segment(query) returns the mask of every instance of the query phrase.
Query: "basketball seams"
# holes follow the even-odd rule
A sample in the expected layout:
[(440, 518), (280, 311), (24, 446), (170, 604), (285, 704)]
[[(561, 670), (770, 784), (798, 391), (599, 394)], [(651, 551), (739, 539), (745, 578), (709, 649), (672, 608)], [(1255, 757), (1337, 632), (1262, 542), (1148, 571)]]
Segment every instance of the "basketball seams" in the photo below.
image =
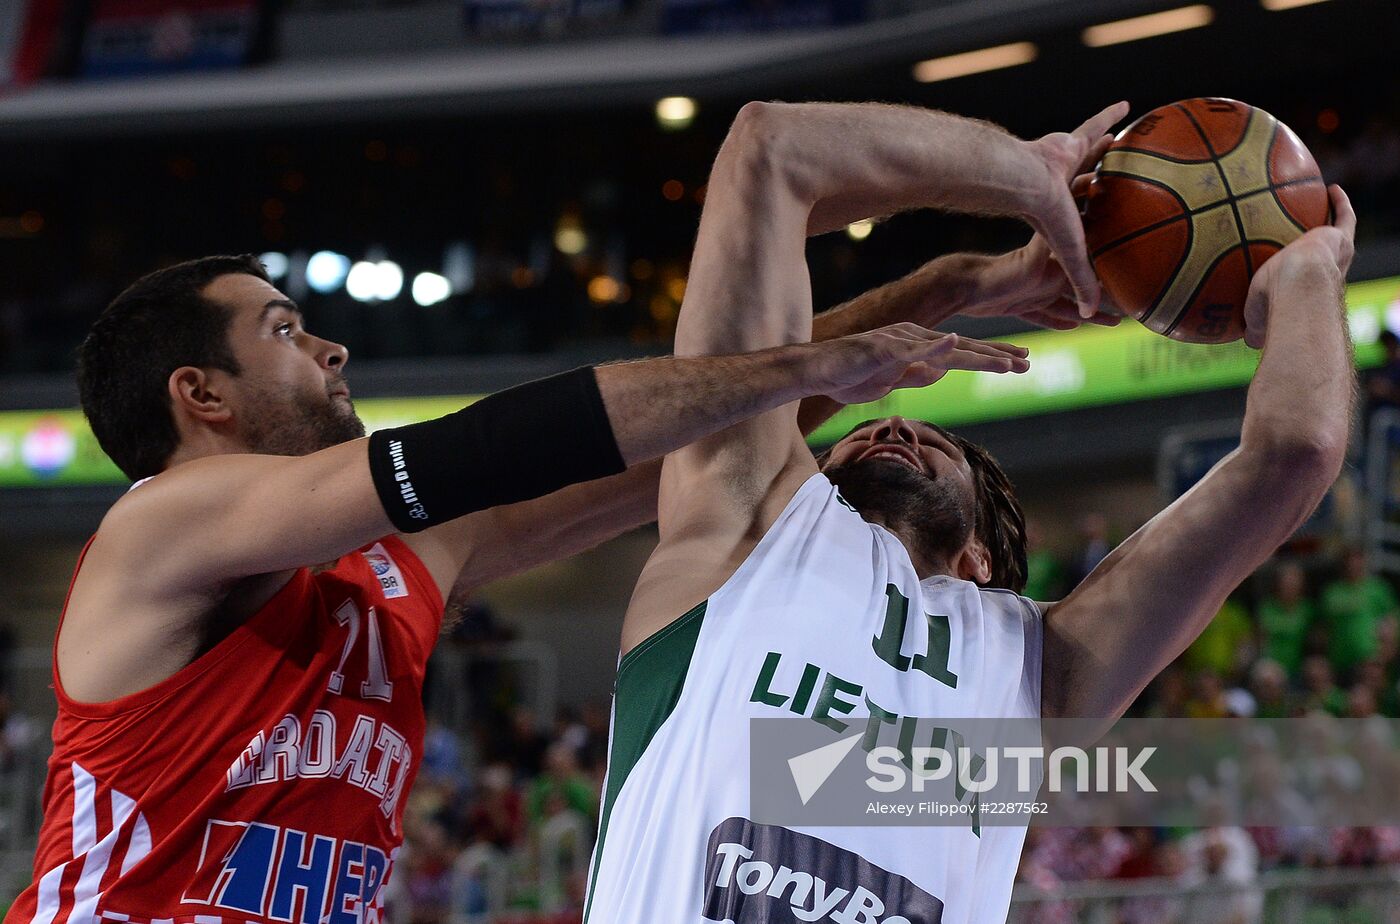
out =
[[(1242, 217), (1227, 175), (1220, 160), (1220, 156), (1216, 151), (1208, 135), (1195, 116), (1187, 107), (1179, 103), (1174, 106), (1185, 115), (1211, 154), (1211, 159), (1218, 172), (1236, 224), (1240, 246), (1245, 246), (1246, 274), (1251, 277), (1254, 272), (1253, 260), (1245, 244), (1247, 237)], [(1256, 115), (1256, 110), (1250, 106), (1248, 119), (1241, 137), (1242, 141)], [(1169, 330), (1173, 329), (1180, 320), (1180, 314)]]
[(1314, 182), (1325, 185), (1323, 177), (1319, 174), (1314, 176), (1299, 179), (1280, 184), (1270, 184), (1267, 190), (1273, 198), (1276, 204), (1287, 220), (1301, 232), (1305, 234), (1308, 228), (1296, 219), (1278, 194), (1279, 190), (1289, 188), (1293, 186), (1309, 184)]
[[(1264, 111), (1240, 102), (1199, 99), (1163, 106), (1151, 113), (1158, 134), (1118, 138), (1099, 166), (1102, 201), (1093, 197), (1084, 212), (1092, 246), (1090, 257), (1106, 282), (1146, 326), (1169, 337), (1194, 342), (1222, 342), (1239, 336), (1242, 287), (1266, 260), (1315, 221), (1325, 180), (1301, 143), (1284, 125)], [(1184, 231), (1175, 223), (1186, 217)], [(1220, 314), (1232, 305), (1233, 315)]]
[(1276, 204), (1287, 220), (1297, 228), (1301, 232), (1305, 233), (1308, 229), (1291, 214), (1285, 206), (1275, 190), (1271, 188), (1269, 191)]
[(1189, 219), (1189, 214), (1182, 214), (1161, 220), (1125, 235), (1091, 252), (1090, 259), (1095, 259), (1115, 249), (1124, 244), (1129, 243), (1137, 238), (1168, 226), (1175, 222)]
[[(1275, 184), (1273, 158), (1275, 146), (1279, 138), (1281, 123), (1276, 121), (1273, 127), (1266, 150), (1266, 178), (1269, 184), (1267, 189), (1279, 210), (1287, 220), (1301, 232), (1308, 230), (1290, 212), (1278, 193), (1278, 189), (1291, 185), (1293, 181), (1287, 184)], [(1316, 179), (1321, 179), (1320, 173)]]
[(1099, 170), (1099, 176), (1115, 176), (1140, 182), (1162, 190), (1172, 196), (1180, 208), (1179, 214), (1160, 220), (1142, 228), (1137, 229), (1091, 252), (1091, 260), (1142, 235), (1166, 226), (1175, 221), (1188, 220), (1193, 213), (1178, 191), (1162, 181), (1136, 174), (1112, 170)]
[[(1135, 318), (1144, 325), (1154, 316), (1188, 264), (1196, 242), (1194, 217), (1230, 204), (1229, 199), (1222, 199), (1195, 209), (1190, 209), (1185, 200), (1178, 191), (1163, 181), (1137, 174), (1114, 170), (1101, 170), (1099, 175), (1116, 176), (1133, 180), (1164, 190), (1174, 198), (1182, 209), (1181, 213), (1124, 236), (1106, 246), (1096, 249), (1091, 256), (1096, 258), (1143, 235), (1169, 226), (1179, 220), (1185, 221), (1186, 239), (1180, 257), (1155, 294), (1147, 310)], [(1225, 250), (1225, 255), (1240, 245), (1235, 245)], [(1236, 228), (1241, 227), (1236, 213)], [(1150, 152), (1145, 152), (1148, 156), (1157, 157)], [(1210, 265), (1214, 266), (1223, 255)], [(1189, 298), (1185, 305), (1189, 308)]]
[(1143, 155), (1159, 159), (1168, 162), (1182, 165), (1193, 166), (1201, 165), (1212, 162), (1210, 158), (1202, 159), (1192, 159), (1173, 157), (1158, 151), (1130, 146), (1116, 146), (1112, 148), (1112, 153), (1129, 153)]
[(1202, 274), (1197, 285), (1187, 298), (1182, 308), (1168, 326), (1162, 331), (1162, 335), (1169, 336), (1174, 331), (1190, 312), (1201, 292), (1209, 282), (1221, 263), (1230, 257), (1235, 251), (1243, 249), (1246, 261), (1249, 260), (1248, 243), (1241, 243), (1225, 250), (1212, 262)]
[[(1230, 147), (1217, 151), (1212, 141), (1204, 141), (1216, 157), (1223, 159), (1241, 149), (1249, 138), (1249, 134), (1256, 126), (1256, 117), (1257, 109), (1245, 102), (1240, 102), (1236, 99), (1224, 99), (1224, 102), (1231, 102), (1236, 105), (1244, 106), (1248, 114), (1245, 119), (1245, 125), (1240, 126), (1239, 135)], [(1278, 125), (1278, 119), (1271, 119), (1270, 137), (1273, 137), (1273, 127)], [(1207, 103), (1206, 109), (1210, 112), (1210, 97), (1196, 101)]]
[(1156, 294), (1150, 308), (1138, 318), (1139, 323), (1145, 323), (1158, 309), (1187, 263), (1189, 255), (1195, 244), (1194, 222), (1187, 219), (1186, 224), (1187, 239), (1180, 258)]
[[(1181, 209), (1181, 213), (1125, 236), (1091, 254), (1092, 260), (1147, 233), (1166, 227), (1177, 221), (1185, 221), (1187, 239), (1180, 258), (1162, 285), (1155, 294), (1149, 308), (1136, 319), (1142, 324), (1154, 314), (1184, 266), (1194, 244), (1194, 229), (1190, 211), (1185, 200), (1179, 192), (1164, 182), (1136, 174), (1101, 170), (1099, 175), (1116, 176), (1137, 181), (1164, 190), (1174, 198)], [(1219, 207), (1218, 203), (1210, 208)]]
[[(1288, 188), (1285, 186), (1275, 187), (1271, 185), (1267, 190), (1262, 190), (1257, 194), (1262, 195), (1265, 191), (1270, 195), (1279, 211), (1288, 222), (1298, 229), (1299, 233), (1305, 233), (1308, 229), (1293, 216), (1282, 200), (1278, 193), (1278, 188)], [(1282, 246), (1283, 242), (1278, 242)], [(1296, 184), (1286, 184), (1289, 185), (1298, 185)]]
[(1212, 161), (1181, 163), (1162, 158), (1151, 153), (1110, 150), (1104, 157), (1100, 170), (1111, 175), (1119, 174), (1154, 181), (1171, 189), (1184, 204), (1183, 210), (1188, 212), (1223, 202), (1225, 193), (1221, 187), (1218, 169)]
[[(1294, 186), (1303, 185), (1311, 183), (1324, 183), (1324, 177), (1319, 173), (1275, 184), (1271, 183), (1267, 189), (1272, 190), (1286, 189)], [(1261, 192), (1265, 191), (1263, 188), (1254, 192)]]
[[(1216, 247), (1196, 246), (1197, 237), (1194, 233), (1197, 222), (1193, 220), (1190, 224), (1192, 229), (1191, 244), (1187, 249), (1181, 265), (1173, 272), (1167, 288), (1161, 298), (1162, 306), (1175, 313), (1164, 327), (1150, 325), (1152, 329), (1164, 335), (1180, 323), (1183, 311), (1187, 310), (1200, 291), (1202, 280), (1208, 279), (1214, 268), (1234, 250), (1242, 245), (1240, 241), (1230, 245), (1218, 229), (1206, 228), (1200, 239), (1207, 244), (1216, 243)], [(1219, 217), (1231, 224), (1231, 217), (1222, 210)], [(1193, 280), (1197, 280), (1191, 289), (1185, 289), (1184, 284)], [(1191, 274), (1182, 278), (1189, 268)], [(1178, 289), (1178, 282), (1182, 282), (1182, 288)]]
[[(1132, 231), (1092, 251), (1091, 258), (1095, 258), (1144, 234), (1158, 230), (1178, 220), (1188, 220), (1209, 211), (1224, 207), (1230, 203), (1224, 198), (1206, 205), (1194, 208), (1188, 208), (1184, 200), (1175, 189), (1162, 181), (1137, 174), (1114, 170), (1099, 170), (1099, 176), (1114, 176), (1141, 182), (1161, 189), (1171, 194), (1183, 208), (1181, 213)], [(1251, 196), (1261, 194), (1268, 191), (1262, 188), (1246, 195)], [(1280, 189), (1293, 184), (1294, 180), (1287, 184), (1281, 184)]]

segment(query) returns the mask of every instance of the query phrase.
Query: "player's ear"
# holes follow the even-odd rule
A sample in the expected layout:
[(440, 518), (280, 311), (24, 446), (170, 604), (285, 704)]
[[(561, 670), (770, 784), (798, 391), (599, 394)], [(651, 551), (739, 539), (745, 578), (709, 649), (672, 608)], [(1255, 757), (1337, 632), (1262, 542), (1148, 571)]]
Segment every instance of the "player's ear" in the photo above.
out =
[(991, 579), (991, 556), (985, 545), (978, 539), (972, 538), (958, 554), (954, 562), (954, 575), (959, 579), (971, 581), (980, 585), (986, 584)]
[(167, 384), (172, 407), (177, 413), (182, 412), (198, 420), (212, 423), (226, 421), (232, 416), (232, 410), (218, 385), (203, 368), (183, 366), (171, 373)]

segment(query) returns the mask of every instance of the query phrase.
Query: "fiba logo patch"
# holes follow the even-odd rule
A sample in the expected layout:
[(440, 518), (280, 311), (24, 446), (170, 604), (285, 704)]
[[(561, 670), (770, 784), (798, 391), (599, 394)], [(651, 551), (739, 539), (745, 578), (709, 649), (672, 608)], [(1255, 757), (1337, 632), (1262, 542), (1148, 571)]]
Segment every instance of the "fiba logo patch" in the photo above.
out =
[(362, 553), (380, 583), (384, 598), (389, 599), (408, 596), (408, 589), (399, 568), (380, 542)]
[(779, 826), (757, 824), (745, 818), (731, 817), (719, 824), (711, 834), (704, 881), (706, 890), (702, 915), (705, 920), (752, 924), (791, 920), (837, 924), (940, 924), (944, 903), (904, 877), (879, 867), (853, 852), (820, 839)]

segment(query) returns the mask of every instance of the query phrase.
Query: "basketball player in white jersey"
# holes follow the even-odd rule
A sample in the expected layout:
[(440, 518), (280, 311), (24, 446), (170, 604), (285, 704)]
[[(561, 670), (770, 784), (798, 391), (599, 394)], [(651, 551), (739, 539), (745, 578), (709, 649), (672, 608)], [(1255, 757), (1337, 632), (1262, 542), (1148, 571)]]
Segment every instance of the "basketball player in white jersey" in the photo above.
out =
[[(1335, 224), (1309, 232), (1266, 263), (1254, 280), (1247, 309), (1247, 342), (1265, 351), (1250, 390), (1240, 446), (1193, 489), (1125, 541), (1064, 601), (1040, 605), (1017, 595), (1025, 580), (1025, 527), (1009, 483), (987, 453), (929, 423), (892, 417), (860, 425), (817, 461), (803, 441), (795, 405), (774, 411), (668, 455), (662, 471), (659, 544), (640, 578), (624, 626), (608, 775), (585, 921), (590, 924), (835, 922), (839, 924), (983, 924), (1004, 919), (1025, 830), (1014, 827), (785, 827), (755, 823), (748, 788), (749, 718), (798, 715), (860, 727), (894, 717), (1096, 717), (1106, 725), (1202, 630), (1228, 593), (1304, 521), (1339, 472), (1347, 437), (1354, 377), (1340, 294), (1356, 220), (1341, 189), (1331, 188)], [(934, 112), (879, 105), (749, 105), (740, 114), (714, 165), (677, 338), (677, 354), (692, 356), (802, 342), (813, 328), (804, 239), (866, 217), (919, 206), (1022, 217), (1062, 247), (1074, 215), (1069, 180), (1096, 160), (1104, 131), (1127, 112), (1120, 103), (1075, 131), (1024, 143), (992, 126)], [(925, 324), (950, 307), (923, 307)]]

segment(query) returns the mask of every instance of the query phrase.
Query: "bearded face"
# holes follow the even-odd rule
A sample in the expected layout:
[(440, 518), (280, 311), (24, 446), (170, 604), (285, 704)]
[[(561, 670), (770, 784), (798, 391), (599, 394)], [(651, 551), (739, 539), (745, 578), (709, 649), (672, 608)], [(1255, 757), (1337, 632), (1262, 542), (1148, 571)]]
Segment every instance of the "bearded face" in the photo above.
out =
[(1026, 581), (1026, 537), (1024, 517), (1010, 480), (986, 450), (935, 425), (898, 415), (870, 420), (856, 426), (819, 459), (820, 468), (864, 518), (892, 530), (904, 542), (917, 566), (940, 569), (985, 586), (1001, 587), (1020, 592)]
[(248, 411), (238, 416), (239, 434), (251, 453), (291, 456), (305, 455), (364, 436), (366, 431), (347, 395), (331, 395), (318, 389), (292, 395), (282, 389), (247, 382), (244, 389)]
[(925, 561), (947, 562), (962, 550), (972, 536), (975, 523), (975, 500), (967, 485), (936, 472), (923, 472), (908, 464), (876, 453), (871, 457), (859, 458), (849, 462), (828, 465), (822, 470), (844, 497), (867, 520), (881, 525), (900, 536)]

